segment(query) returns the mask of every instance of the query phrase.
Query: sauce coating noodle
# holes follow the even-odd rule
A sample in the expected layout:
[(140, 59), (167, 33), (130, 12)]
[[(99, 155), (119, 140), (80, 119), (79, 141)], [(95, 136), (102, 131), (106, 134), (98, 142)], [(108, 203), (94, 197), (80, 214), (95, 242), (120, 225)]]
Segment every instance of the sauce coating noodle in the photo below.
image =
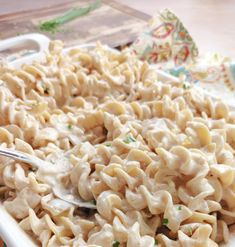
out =
[(223, 102), (215, 101), (192, 88), (186, 89), (182, 83), (177, 84), (159, 81), (156, 72), (145, 62), (139, 61), (126, 50), (120, 53), (115, 53), (98, 44), (93, 51), (74, 49), (62, 56), (62, 42), (53, 41), (44, 63), (34, 62), (30, 65), (24, 65), (18, 70), (3, 64), (0, 68), (0, 145), (34, 155), (42, 159), (49, 160), (70, 150), (69, 166), (60, 177), (63, 185), (70, 188), (84, 200), (96, 203), (97, 211), (78, 208), (55, 197), (42, 171), (33, 171), (28, 165), (0, 156), (0, 195), (7, 211), (18, 220), (20, 226), (27, 232), (34, 237), (40, 246), (54, 247), (58, 246), (147, 247), (159, 246), (174, 247), (213, 247), (222, 242), (227, 242), (229, 237), (229, 227), (235, 223), (235, 185), (234, 180), (235, 116)]

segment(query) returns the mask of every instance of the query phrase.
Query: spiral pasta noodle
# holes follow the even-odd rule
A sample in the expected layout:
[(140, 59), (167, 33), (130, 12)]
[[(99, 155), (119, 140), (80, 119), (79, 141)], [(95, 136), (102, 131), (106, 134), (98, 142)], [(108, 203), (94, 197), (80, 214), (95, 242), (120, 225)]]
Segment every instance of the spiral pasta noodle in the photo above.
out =
[(99, 44), (93, 50), (73, 49), (67, 54), (62, 53), (62, 42), (55, 41), (50, 44), (50, 50), (43, 63), (34, 62), (30, 65), (24, 65), (19, 69), (8, 68), (5, 64), (1, 69), (0, 82), (0, 145), (27, 153), (48, 161), (69, 151), (70, 168), (60, 177), (64, 188), (70, 188), (85, 201), (95, 203), (97, 209), (91, 210), (77, 207), (56, 197), (50, 184), (46, 182), (46, 172), (32, 170), (29, 165), (0, 156), (0, 195), (5, 208), (34, 239), (39, 246), (52, 247), (60, 246), (145, 247), (161, 246), (172, 247), (212, 247), (229, 240), (229, 229), (235, 226), (235, 185), (234, 181), (235, 115), (223, 102), (215, 101), (194, 89), (184, 89), (183, 83), (163, 82), (158, 80), (156, 72), (145, 62), (138, 61), (127, 49), (119, 53), (110, 50)]

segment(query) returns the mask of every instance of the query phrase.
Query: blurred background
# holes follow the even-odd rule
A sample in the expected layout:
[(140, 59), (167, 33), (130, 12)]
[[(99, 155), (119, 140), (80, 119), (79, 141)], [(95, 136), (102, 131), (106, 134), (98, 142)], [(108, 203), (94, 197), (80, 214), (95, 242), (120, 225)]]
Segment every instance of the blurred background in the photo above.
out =
[[(51, 35), (50, 33), (43, 33), (53, 38), (59, 38), (64, 40), (68, 45), (100, 39), (104, 42), (108, 43), (113, 46), (122, 45), (132, 41), (141, 30), (143, 30), (144, 26), (151, 16), (155, 14), (162, 9), (168, 8), (174, 12), (182, 21), (196, 42), (201, 52), (212, 51), (216, 51), (231, 57), (235, 57), (235, 47), (234, 43), (235, 37), (235, 30), (234, 26), (235, 20), (235, 0), (228, 0), (224, 1), (218, 0), (146, 0), (142, 1), (134, 0), (122, 0), (112, 1), (106, 0), (102, 1), (105, 6), (94, 12), (80, 18), (67, 26), (62, 32)], [(78, 6), (82, 7), (93, 1), (79, 0), (74, 1), (70, 0), (42, 0), (38, 1), (26, 0), (16, 1), (18, 0), (0, 0), (0, 39), (30, 32), (41, 32), (37, 27), (38, 23), (63, 13), (70, 8)]]

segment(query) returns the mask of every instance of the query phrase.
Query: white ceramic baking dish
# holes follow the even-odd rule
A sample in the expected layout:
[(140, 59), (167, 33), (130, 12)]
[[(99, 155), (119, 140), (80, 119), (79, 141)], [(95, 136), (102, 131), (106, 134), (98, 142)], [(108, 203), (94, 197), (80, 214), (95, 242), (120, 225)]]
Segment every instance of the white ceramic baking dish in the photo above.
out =
[[(0, 53), (5, 50), (10, 49), (15, 46), (31, 44), (34, 43), (37, 48), (37, 52), (14, 60), (10, 64), (15, 67), (19, 67), (23, 64), (30, 63), (34, 60), (43, 60), (44, 54), (48, 48), (50, 40), (46, 36), (39, 34), (28, 34), (15, 37), (0, 41)], [(15, 220), (4, 208), (0, 202), (0, 237), (4, 240), (8, 247), (34, 247), (38, 246), (19, 226)], [(170, 75), (160, 70), (156, 69), (158, 76), (159, 80), (164, 81), (170, 81), (179, 82), (178, 78)], [(230, 242), (221, 246), (234, 247), (235, 245), (235, 232), (233, 236), (231, 233)], [(94, 47), (94, 44), (85, 44), (71, 47), (64, 49), (65, 54), (71, 49), (77, 47)], [(205, 91), (200, 88), (197, 89), (200, 90), (205, 94), (209, 95), (215, 99), (219, 98)], [(230, 105), (231, 108), (235, 109), (235, 106)]]

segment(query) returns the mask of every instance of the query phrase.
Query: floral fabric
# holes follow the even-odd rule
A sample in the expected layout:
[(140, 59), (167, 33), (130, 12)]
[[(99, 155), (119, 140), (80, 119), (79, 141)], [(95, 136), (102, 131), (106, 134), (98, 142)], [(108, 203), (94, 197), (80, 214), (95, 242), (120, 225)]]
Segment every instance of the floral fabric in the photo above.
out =
[(203, 88), (220, 97), (225, 100), (229, 104), (235, 104), (235, 62), (232, 62), (230, 58), (224, 57), (218, 54), (208, 54), (204, 55), (199, 53), (197, 46), (187, 30), (177, 16), (167, 9), (165, 9), (151, 19), (148, 26), (139, 36), (130, 48), (140, 59), (147, 60), (151, 63), (157, 64), (158, 67), (177, 77), (185, 76), (186, 80), (192, 83), (196, 83)]

